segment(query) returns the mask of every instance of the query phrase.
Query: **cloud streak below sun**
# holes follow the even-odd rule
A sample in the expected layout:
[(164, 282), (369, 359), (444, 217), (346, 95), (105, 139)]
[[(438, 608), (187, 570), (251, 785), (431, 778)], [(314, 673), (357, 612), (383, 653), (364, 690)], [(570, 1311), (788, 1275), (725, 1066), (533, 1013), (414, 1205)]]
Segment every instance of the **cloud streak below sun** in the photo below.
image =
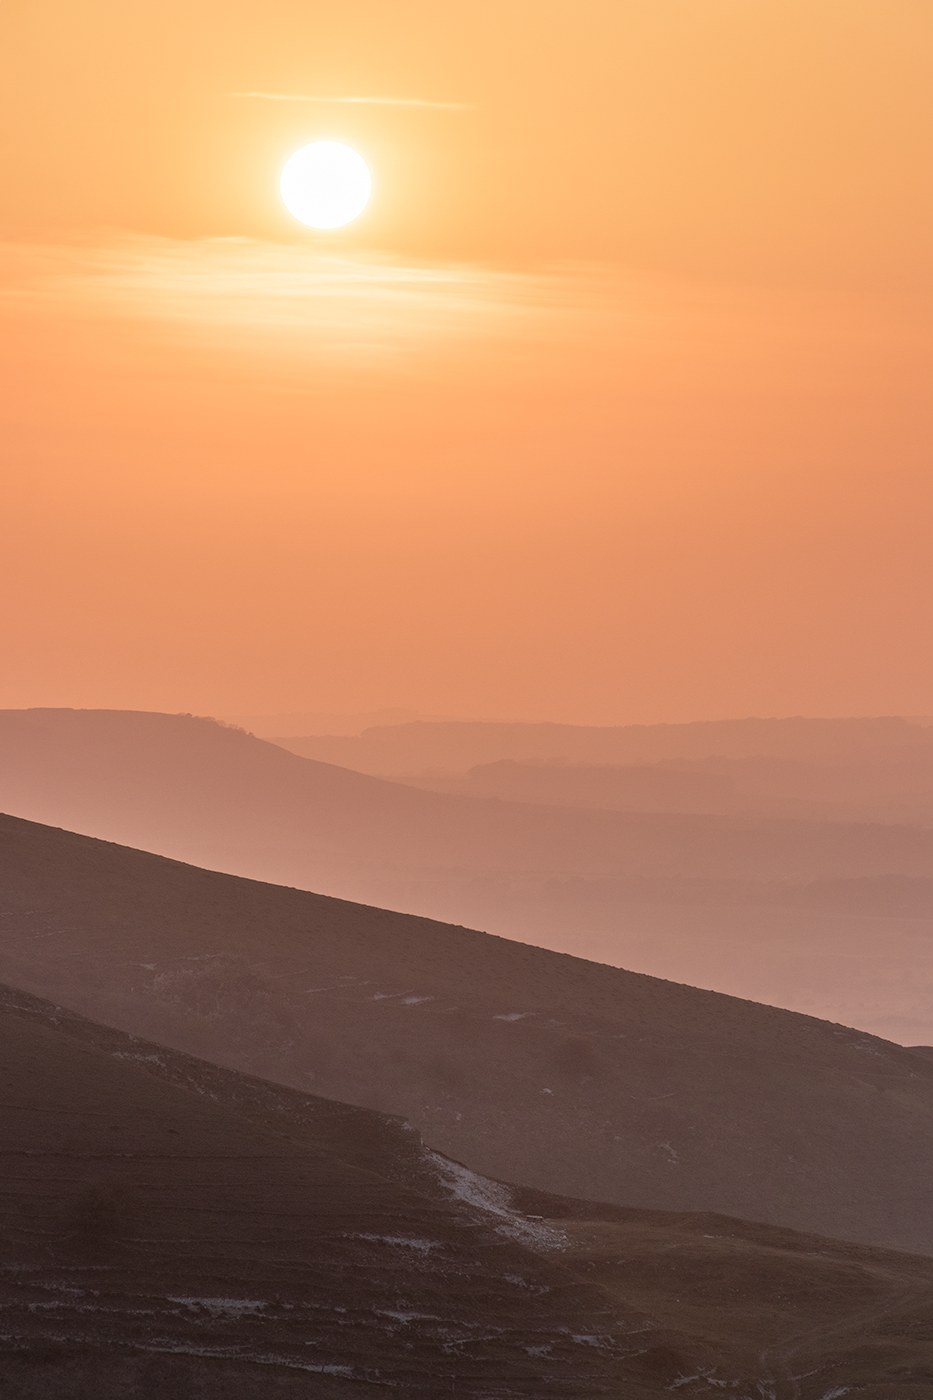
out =
[(417, 98), (405, 98), (359, 95), (330, 96), (247, 91), (228, 94), (233, 97), (280, 102), (327, 104), (350, 104), (423, 108), (456, 111), (477, 110), (472, 104), (434, 101)]
[[(175, 327), (202, 345), (222, 342), (227, 351), (255, 356), (258, 335), (264, 338), (266, 354), (283, 355), (297, 367), (321, 360), (329, 373), (351, 372), (423, 351), (433, 356), (441, 343), (454, 355), (469, 353), (477, 343), (538, 339), (556, 314), (566, 316), (568, 288), (558, 279), (463, 266), (418, 266), (385, 259), (309, 253), (306, 248), (236, 239), (186, 241), (127, 236), (96, 245), (10, 249), (5, 278), (0, 285), (0, 303), (10, 315), (118, 320)], [(542, 296), (543, 284), (558, 283), (548, 296)]]
[[(814, 373), (827, 391), (849, 380), (898, 381), (909, 392), (911, 378), (903, 359), (928, 348), (928, 336), (902, 306), (862, 299), (792, 296), (783, 291), (680, 282), (598, 265), (566, 265), (519, 272), (479, 265), (407, 262), (371, 253), (356, 256), (241, 238), (186, 240), (126, 235), (77, 244), (8, 245), (0, 301), (9, 325), (50, 326), (52, 321), (170, 326), (205, 354), (244, 355), (260, 378), (274, 360), (280, 374), (289, 362), (300, 376), (312, 361), (326, 378), (394, 366), (407, 375), (418, 359), (421, 372), (458, 381), (466, 361), (477, 372), (514, 385), (541, 377), (568, 386), (584, 381), (614, 402), (633, 394), (673, 398), (728, 387), (733, 416), (740, 382), (753, 397), (811, 396)], [(15, 360), (15, 335), (7, 347)]]

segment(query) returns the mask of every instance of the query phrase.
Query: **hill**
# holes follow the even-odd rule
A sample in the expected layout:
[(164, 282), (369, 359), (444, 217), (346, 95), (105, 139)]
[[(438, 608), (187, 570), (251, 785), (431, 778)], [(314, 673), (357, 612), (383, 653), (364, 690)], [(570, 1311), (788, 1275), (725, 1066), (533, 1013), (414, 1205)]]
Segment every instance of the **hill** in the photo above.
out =
[(601, 727), (562, 724), (447, 720), (373, 725), (357, 735), (302, 735), (277, 737), (277, 742), (304, 756), (384, 776), (425, 771), (464, 772), (475, 766), (502, 761), (542, 761), (555, 758), (584, 765), (641, 765), (673, 760), (701, 760), (713, 757), (738, 760), (765, 756), (800, 761), (842, 761), (856, 754), (895, 752), (910, 744), (933, 748), (933, 733), (915, 722), (896, 717), (832, 719), (790, 718), (757, 718), (672, 724)]
[(561, 1194), (653, 1209), (713, 1211), (874, 1245), (933, 1253), (928, 1167), (933, 1153), (933, 1064), (927, 1057), (842, 1026), (538, 949), (470, 930), (198, 869), (159, 857), (7, 817), (0, 820), (0, 874), (3, 890), (0, 977), (120, 1028), (291, 1087), (406, 1117), (431, 1146), (483, 1174)]
[(425, 789), (515, 801), (612, 810), (799, 819), (809, 821), (860, 822), (930, 826), (933, 822), (933, 749), (921, 743), (851, 755), (844, 759), (800, 760), (766, 755), (737, 759), (713, 756), (700, 760), (670, 760), (650, 765), (585, 765), (557, 759), (545, 761), (506, 759), (474, 766), (464, 773), (438, 773), (432, 770), (416, 775), (397, 775), (397, 779)]
[(429, 1154), (399, 1120), (288, 1092), (99, 1027), (8, 989), (0, 989), (0, 1031), (5, 1079), (0, 1227), (4, 1238), (0, 1380), (19, 1396), (307, 1396), (359, 1396), (385, 1385), (412, 1395), (437, 1395), (440, 1387), (467, 1396), (564, 1395), (608, 1395), (624, 1377), (635, 1396), (661, 1393), (657, 1382), (639, 1386), (637, 1374), (648, 1320), (560, 1266), (560, 1234), (511, 1210), (506, 1193)]
[(172, 1400), (179, 1394), (228, 1400), (357, 1397), (387, 1385), (408, 1395), (626, 1397), (731, 1395), (744, 1400), (789, 1387), (802, 1400), (847, 1392), (908, 1400), (933, 1380), (933, 1344), (921, 1325), (933, 1288), (933, 1261), (712, 1216), (682, 1216), (612, 1208), (485, 1180), (428, 1150), (401, 1120), (285, 1089), (114, 1031), (10, 988), (0, 986), (0, 1032), (4, 1069), (4, 1151), (0, 1161), (1, 1301), (0, 1386), (19, 1400)]
[[(292, 755), (278, 747), (206, 719), (132, 712), (45, 710), (0, 713), (0, 810), (211, 867), (487, 929), (507, 936), (863, 1026), (908, 1044), (933, 1039), (932, 830), (904, 826), (722, 815), (594, 810), (425, 791)], [(906, 727), (901, 721), (857, 721), (857, 734), (874, 724), (897, 735)]]
[(343, 883), (388, 881), (393, 870), (424, 879), (429, 871), (541, 875), (569, 874), (617, 878), (682, 878), (803, 881), (885, 875), (928, 876), (933, 868), (933, 831), (898, 826), (739, 819), (704, 815), (578, 810), (428, 792), (292, 755), (273, 744), (208, 720), (140, 711), (0, 711), (0, 801), (5, 809), (35, 820), (51, 821), (185, 858), (223, 857), (253, 864), (253, 874), (299, 873)]

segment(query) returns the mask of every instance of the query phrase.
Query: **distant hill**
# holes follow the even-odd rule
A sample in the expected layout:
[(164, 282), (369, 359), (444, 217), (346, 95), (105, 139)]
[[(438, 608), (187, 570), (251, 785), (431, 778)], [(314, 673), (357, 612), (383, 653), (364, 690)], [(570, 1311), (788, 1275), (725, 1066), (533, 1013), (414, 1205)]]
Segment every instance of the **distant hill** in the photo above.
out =
[(0, 711), (0, 810), (215, 868), (438, 918), (857, 1024), (906, 1043), (927, 1043), (933, 1035), (933, 901), (933, 831), (901, 826), (698, 813), (615, 811), (504, 801), (496, 797), (428, 792), (300, 757), (208, 719), (122, 711)]
[(201, 870), (162, 858), (8, 817), (0, 820), (0, 887), (3, 891), (1, 978), (133, 1033), (310, 1092), (406, 1117), (433, 1147), (487, 1175), (552, 1192), (642, 1208), (718, 1212), (870, 1244), (933, 1253), (929, 1166), (933, 1150), (933, 1065), (928, 1058), (843, 1026), (607, 967), (457, 927)]
[(350, 738), (326, 734), (274, 738), (277, 744), (301, 756), (408, 783), (423, 789), (533, 803), (617, 810), (933, 826), (933, 727), (897, 718), (827, 720), (750, 720), (601, 729), (558, 725), (428, 722), (373, 726)]
[(605, 727), (472, 721), (418, 722), (372, 726), (358, 736), (302, 735), (277, 737), (276, 741), (299, 755), (383, 776), (426, 771), (464, 772), (473, 767), (506, 759), (543, 761), (554, 758), (592, 765), (645, 764), (677, 759), (781, 757), (786, 759), (823, 761), (869, 751), (893, 750), (919, 742), (933, 752), (933, 731), (900, 717), (830, 719), (792, 718), (756, 718), (691, 723)]
[(423, 719), (433, 720), (448, 717), (424, 716), (413, 710), (387, 708), (375, 711), (350, 713), (316, 712), (296, 712), (274, 715), (233, 715), (221, 717), (227, 722), (263, 737), (285, 732), (315, 733), (333, 735), (356, 735), (373, 726), (406, 723)]
[(379, 1385), (413, 1396), (647, 1397), (732, 1395), (745, 1400), (791, 1385), (799, 1400), (820, 1400), (882, 1384), (886, 1400), (909, 1399), (933, 1379), (933, 1344), (918, 1323), (933, 1287), (933, 1261), (707, 1214), (679, 1215), (598, 1205), (487, 1180), (426, 1149), (402, 1121), (251, 1078), (83, 1019), (52, 1004), (0, 986), (0, 1040), (6, 1085), (0, 1178), (1, 1300), (0, 1389), (23, 1400), (171, 1400), (181, 1395), (210, 1400), (337, 1400), (368, 1395)]
[(857, 823), (933, 825), (933, 747), (920, 744), (868, 751), (819, 761), (762, 756), (737, 759), (669, 760), (653, 764), (600, 766), (562, 761), (504, 760), (476, 765), (463, 774), (431, 771), (395, 778), (429, 790), (531, 803), (622, 811), (684, 813)]
[(130, 711), (0, 710), (0, 804), (19, 815), (207, 863), (220, 861), (242, 873), (324, 884), (335, 893), (368, 893), (459, 875), (579, 876), (621, 880), (672, 879), (803, 882), (893, 875), (925, 878), (933, 874), (933, 830), (881, 824), (821, 822), (643, 811), (569, 810), (553, 804), (509, 803), (483, 797), (429, 792), (292, 755), (278, 746), (207, 719)]

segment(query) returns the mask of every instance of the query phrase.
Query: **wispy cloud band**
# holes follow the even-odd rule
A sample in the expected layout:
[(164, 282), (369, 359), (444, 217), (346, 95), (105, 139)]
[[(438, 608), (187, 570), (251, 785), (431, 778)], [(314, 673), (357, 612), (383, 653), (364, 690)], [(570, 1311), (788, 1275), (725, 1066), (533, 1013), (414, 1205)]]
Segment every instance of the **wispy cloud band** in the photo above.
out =
[(233, 92), (229, 96), (280, 102), (372, 105), (425, 108), (458, 111), (476, 110), (471, 104), (433, 101), (415, 98), (404, 98), (354, 95), (346, 96), (327, 96), (296, 94), (273, 93), (260, 91)]
[(284, 384), (304, 380), (310, 363), (318, 379), (342, 372), (340, 366), (412, 365), (418, 358), (427, 370), (440, 346), (459, 356), (471, 346), (546, 339), (538, 322), (554, 313), (550, 305), (539, 308), (541, 277), (452, 264), (418, 265), (372, 255), (344, 256), (316, 252), (304, 243), (281, 245), (237, 238), (188, 241), (127, 235), (88, 245), (5, 246), (0, 276), (0, 324), (13, 313), (124, 320), (161, 325), (203, 347), (265, 359)]

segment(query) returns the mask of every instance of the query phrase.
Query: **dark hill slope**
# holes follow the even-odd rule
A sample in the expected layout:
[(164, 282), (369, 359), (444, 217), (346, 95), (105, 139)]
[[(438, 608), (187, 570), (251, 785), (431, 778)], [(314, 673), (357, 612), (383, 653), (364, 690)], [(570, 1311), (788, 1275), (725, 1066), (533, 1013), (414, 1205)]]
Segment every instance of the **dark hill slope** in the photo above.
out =
[(0, 820), (1, 976), (100, 1019), (233, 1067), (327, 1096), (403, 1115), (418, 1127), (429, 1144), (485, 1174), (568, 1195), (661, 1209), (712, 1210), (862, 1242), (933, 1253), (933, 1064), (925, 1057), (844, 1027), (421, 919), (231, 877), (8, 817)]
[(3, 1239), (1, 1376), (7, 1394), (123, 1396), (358, 1396), (386, 1387), (411, 1395), (518, 1396), (599, 1396), (627, 1380), (635, 1396), (660, 1392), (660, 1385), (639, 1386), (637, 1374), (648, 1318), (609, 1299), (559, 1265), (561, 1235), (510, 1210), (503, 1190), (494, 1210), (469, 1202), (484, 1191), (481, 1181), (458, 1182), (456, 1168), (432, 1157), (399, 1120), (289, 1093), (59, 1014), (50, 1006), (0, 988), (3, 1111), (0, 1212)]
[(486, 1181), (427, 1150), (401, 1120), (291, 1091), (117, 1032), (12, 989), (0, 987), (1, 1147), (0, 1158), (0, 1390), (20, 1400), (173, 1400), (180, 1395), (201, 1400), (350, 1400), (387, 1389), (410, 1396), (563, 1397), (647, 1399), (665, 1394), (820, 1400), (852, 1391), (871, 1400), (913, 1400), (933, 1384), (933, 1261), (710, 1215), (679, 1216), (602, 1206)]

